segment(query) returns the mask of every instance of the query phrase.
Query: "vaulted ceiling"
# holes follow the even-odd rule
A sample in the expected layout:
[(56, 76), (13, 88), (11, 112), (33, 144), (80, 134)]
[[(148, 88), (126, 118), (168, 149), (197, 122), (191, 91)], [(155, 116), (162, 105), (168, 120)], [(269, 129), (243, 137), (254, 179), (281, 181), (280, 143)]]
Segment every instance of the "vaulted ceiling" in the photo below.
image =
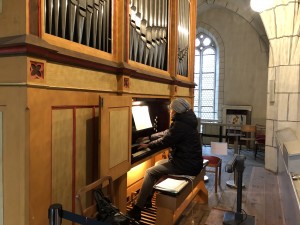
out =
[(259, 13), (253, 11), (250, 6), (250, 0), (198, 0), (197, 7), (198, 5), (198, 15), (202, 14), (211, 9), (216, 8), (223, 8), (231, 11), (241, 16), (242, 17), (251, 24), (256, 31), (265, 43), (266, 44), (268, 45), (268, 40), (264, 26), (260, 17)]

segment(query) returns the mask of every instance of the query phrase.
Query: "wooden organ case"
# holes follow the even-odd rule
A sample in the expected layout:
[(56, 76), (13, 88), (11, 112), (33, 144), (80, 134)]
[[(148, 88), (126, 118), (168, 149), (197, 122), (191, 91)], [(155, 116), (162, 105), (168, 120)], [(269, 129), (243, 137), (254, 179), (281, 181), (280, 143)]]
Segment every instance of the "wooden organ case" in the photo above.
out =
[[(126, 209), (126, 196), (140, 187), (145, 170), (162, 157), (163, 150), (157, 150), (141, 154), (133, 147), (137, 138), (168, 128), (170, 121), (167, 105), (172, 98), (182, 97), (193, 103), (194, 46), (197, 0), (157, 0), (153, 1), (135, 0), (34, 0), (30, 1), (12, 0), (10, 4), (2, 4), (0, 19), (0, 64), (4, 68), (0, 83), (0, 101), (3, 124), (3, 185), (5, 192), (5, 198), (0, 199), (0, 215), (3, 211), (3, 224), (9, 225), (44, 224), (48, 222), (45, 216), (50, 203), (63, 203), (64, 209), (74, 212), (78, 210), (75, 199), (76, 192), (83, 186), (105, 175), (109, 175), (113, 177), (116, 204), (124, 213)], [(137, 101), (148, 106), (152, 128), (137, 130), (132, 119), (131, 109)], [(16, 207), (12, 208), (7, 207), (12, 198), (16, 203)], [(8, 130), (5, 124), (9, 124)]]

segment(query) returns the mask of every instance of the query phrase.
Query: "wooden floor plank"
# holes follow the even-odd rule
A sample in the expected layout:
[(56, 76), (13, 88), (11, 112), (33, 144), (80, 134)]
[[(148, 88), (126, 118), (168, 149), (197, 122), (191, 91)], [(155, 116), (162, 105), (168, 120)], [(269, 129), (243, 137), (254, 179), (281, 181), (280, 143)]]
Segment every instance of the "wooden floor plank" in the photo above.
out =
[[(243, 175), (243, 182), (245, 186), (242, 193), (242, 207), (247, 213), (249, 215), (255, 216), (256, 221), (256, 225), (284, 225), (278, 189), (276, 174), (264, 169), (264, 158), (260, 157), (255, 160), (252, 151), (243, 150), (242, 153), (246, 156), (245, 165), (245, 169)], [(223, 216), (225, 211), (236, 211), (236, 206), (237, 192), (235, 188), (231, 188), (226, 185), (226, 181), (233, 179), (233, 174), (225, 173), (225, 165), (233, 156), (232, 152), (229, 150), (229, 155), (225, 156), (220, 156), (223, 161), (222, 167), (221, 188), (218, 187), (218, 192), (214, 194), (214, 174), (207, 174), (209, 177), (209, 182), (205, 183), (209, 193), (209, 200), (208, 204), (200, 205), (196, 203), (191, 204), (183, 214), (183, 215), (176, 225), (188, 225), (192, 224), (203, 225), (223, 225)], [(205, 147), (203, 151), (203, 155), (212, 155), (209, 147)], [(194, 208), (193, 215), (191, 213)]]
[[(243, 183), (246, 185), (242, 192), (242, 208), (246, 211), (248, 215), (255, 216), (256, 225), (284, 225), (280, 199), (276, 174), (269, 171), (265, 170), (263, 157), (260, 157), (255, 160), (252, 151), (243, 150), (242, 153), (246, 156), (245, 165), (245, 169), (243, 175)], [(223, 225), (223, 220), (224, 212), (229, 211), (236, 211), (237, 197), (237, 189), (226, 186), (226, 181), (233, 179), (233, 173), (229, 173), (225, 172), (226, 163), (233, 157), (233, 151), (229, 149), (229, 155), (225, 156), (218, 156), (222, 158), (222, 169), (221, 184), (216, 194), (214, 191), (214, 174), (208, 172), (209, 181), (205, 184), (209, 192), (209, 200), (207, 204), (200, 204), (194, 201), (189, 205), (175, 225)], [(153, 215), (155, 217), (155, 207), (151, 217), (151, 211), (143, 212), (145, 219), (140, 223), (149, 225), (155, 223), (155, 219), (153, 221)], [(209, 147), (204, 147), (203, 152), (204, 155), (212, 155)]]
[(255, 217), (256, 224), (264, 224), (265, 222), (265, 200), (264, 196), (265, 184), (264, 168), (254, 167), (252, 171), (251, 177), (249, 185), (247, 192), (246, 198), (244, 202), (243, 207), (247, 214), (248, 214)]
[[(265, 211), (266, 215), (270, 215), (265, 218), (265, 224), (268, 225), (284, 224), (282, 214), (280, 199), (280, 198), (277, 192), (278, 192), (278, 181), (276, 177), (271, 172), (267, 171), (266, 172), (268, 175), (265, 180), (266, 185), (265, 194), (265, 203), (266, 201)], [(277, 212), (281, 212), (281, 213), (277, 213)]]

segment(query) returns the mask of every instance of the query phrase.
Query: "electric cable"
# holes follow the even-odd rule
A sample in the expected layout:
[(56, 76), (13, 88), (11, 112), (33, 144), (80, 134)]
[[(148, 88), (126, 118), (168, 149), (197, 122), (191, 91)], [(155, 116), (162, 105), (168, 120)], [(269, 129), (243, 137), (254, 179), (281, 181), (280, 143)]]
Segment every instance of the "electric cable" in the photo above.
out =
[(245, 221), (246, 221), (248, 216), (245, 210), (244, 209), (240, 209), (244, 212), (243, 213), (242, 215), (245, 215), (245, 219), (244, 217), (238, 224), (239, 225), (243, 223)]

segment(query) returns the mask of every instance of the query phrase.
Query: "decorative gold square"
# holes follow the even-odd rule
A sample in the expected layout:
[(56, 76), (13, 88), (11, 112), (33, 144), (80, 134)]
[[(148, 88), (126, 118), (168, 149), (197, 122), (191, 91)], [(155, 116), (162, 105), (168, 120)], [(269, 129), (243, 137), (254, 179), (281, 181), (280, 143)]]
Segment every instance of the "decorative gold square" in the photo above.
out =
[(123, 85), (124, 89), (129, 89), (130, 87), (130, 78), (128, 77), (123, 77)]
[(44, 79), (44, 63), (42, 62), (30, 61), (30, 78), (33, 79)]
[(37, 83), (45, 83), (46, 81), (46, 61), (32, 58), (27, 58), (27, 80), (28, 82)]
[(178, 88), (177, 85), (171, 85), (170, 90), (171, 97), (172, 95), (173, 97), (177, 95)]
[(121, 92), (128, 92), (130, 89), (130, 78), (129, 76), (125, 76), (123, 75), (119, 77), (118, 80), (118, 90)]

